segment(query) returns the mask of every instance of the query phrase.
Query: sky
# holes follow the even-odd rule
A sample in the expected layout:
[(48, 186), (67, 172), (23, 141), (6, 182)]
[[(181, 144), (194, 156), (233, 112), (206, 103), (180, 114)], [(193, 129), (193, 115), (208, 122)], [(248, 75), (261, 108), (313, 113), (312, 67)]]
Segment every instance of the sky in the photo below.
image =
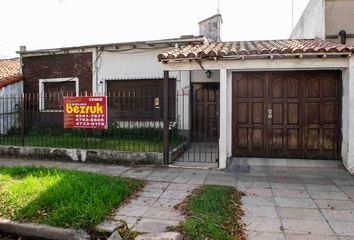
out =
[[(22, 44), (29, 50), (93, 44), (160, 39), (178, 37), (182, 35), (199, 35), (198, 22), (217, 13), (218, 0), (0, 0), (0, 23), (1, 28), (0, 41), (0, 58), (16, 57), (16, 52)], [(292, 0), (220, 0), (219, 11), (223, 15), (222, 36), (222, 41), (280, 39), (288, 38), (291, 32), (292, 22)], [(294, 0), (294, 26), (301, 15), (309, 0)]]

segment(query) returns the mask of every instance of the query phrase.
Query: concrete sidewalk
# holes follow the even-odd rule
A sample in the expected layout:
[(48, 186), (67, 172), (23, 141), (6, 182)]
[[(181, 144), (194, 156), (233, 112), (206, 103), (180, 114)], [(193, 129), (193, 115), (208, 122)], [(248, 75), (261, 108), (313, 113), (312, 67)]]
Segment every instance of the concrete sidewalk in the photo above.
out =
[(129, 228), (139, 232), (148, 233), (153, 233), (164, 232), (168, 226), (177, 226), (185, 218), (180, 211), (175, 209), (174, 206), (182, 202), (187, 196), (191, 194), (193, 190), (200, 186), (200, 185), (163, 182), (149, 182), (139, 194), (138, 196), (119, 208), (114, 214), (113, 218), (101, 224), (101, 228), (107, 226), (110, 228), (120, 225), (120, 221), (123, 221), (127, 223)]
[[(342, 240), (347, 239), (354, 240), (354, 177), (340, 166), (336, 167), (271, 167), (253, 166), (248, 173), (242, 173), (226, 172), (218, 170), (208, 170), (158, 167), (131, 167), (111, 165), (89, 164), (66, 162), (0, 159), (0, 166), (31, 165), (55, 166), (60, 168), (96, 172), (116, 176), (131, 177), (156, 182), (165, 182), (166, 189), (175, 182), (181, 190), (185, 191), (198, 185), (207, 184), (233, 186), (247, 194), (242, 199), (244, 214), (243, 220), (247, 225), (248, 239), (270, 239), (274, 240), (281, 239), (293, 240), (300, 239), (338, 239)], [(150, 214), (154, 214), (152, 210)]]

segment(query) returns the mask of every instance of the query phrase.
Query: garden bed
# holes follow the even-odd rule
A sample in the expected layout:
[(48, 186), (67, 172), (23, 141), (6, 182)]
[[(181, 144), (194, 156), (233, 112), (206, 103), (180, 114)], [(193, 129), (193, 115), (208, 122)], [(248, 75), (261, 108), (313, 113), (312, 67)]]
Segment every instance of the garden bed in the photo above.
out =
[(207, 239), (220, 240), (244, 240), (245, 238), (243, 226), (240, 222), (243, 213), (240, 207), (240, 200), (243, 194), (237, 191), (233, 187), (217, 186), (203, 186), (195, 191), (185, 202), (177, 206), (179, 208), (187, 215), (186, 220), (177, 227), (177, 230), (181, 232), (186, 240), (203, 240)]

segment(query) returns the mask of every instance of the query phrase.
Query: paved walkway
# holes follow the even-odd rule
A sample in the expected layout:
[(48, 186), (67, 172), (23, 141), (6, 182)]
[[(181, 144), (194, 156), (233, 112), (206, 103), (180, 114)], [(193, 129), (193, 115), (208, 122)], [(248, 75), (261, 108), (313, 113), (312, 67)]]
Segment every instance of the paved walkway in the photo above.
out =
[[(294, 240), (299, 239), (343, 240), (345, 239), (354, 240), (354, 177), (341, 167), (321, 168), (269, 167), (252, 167), (249, 173), (228, 173), (217, 170), (204, 170), (172, 168), (136, 167), (115, 166), (95, 164), (65, 163), (61, 162), (43, 161), (4, 160), (0, 159), (0, 165), (10, 166), (15, 165), (40, 164), (46, 166), (55, 166), (62, 168), (98, 172), (111, 175), (137, 178), (157, 182), (149, 184), (141, 196), (147, 199), (143, 204), (138, 198), (135, 203), (141, 207), (148, 205), (142, 210), (142, 218), (151, 219), (162, 214), (163, 207), (170, 208), (178, 199), (170, 200), (176, 197), (165, 197), (173, 192), (182, 191), (180, 199), (197, 186), (201, 184), (211, 184), (233, 186), (247, 194), (242, 200), (245, 215), (243, 219), (247, 226), (248, 239)], [(148, 222), (140, 220), (137, 224), (133, 225), (137, 230), (151, 227)], [(127, 216), (127, 211), (124, 207), (119, 210), (120, 216)], [(176, 215), (174, 219), (165, 221), (178, 221), (180, 216)], [(138, 216), (129, 216), (134, 218)]]
[(177, 226), (184, 218), (180, 211), (174, 209), (174, 206), (182, 202), (193, 190), (200, 185), (189, 184), (189, 185), (177, 183), (159, 182), (150, 182), (145, 187), (138, 197), (119, 209), (115, 214), (114, 220), (122, 220), (126, 222), (130, 228), (139, 232), (149, 233), (164, 232), (167, 226)]

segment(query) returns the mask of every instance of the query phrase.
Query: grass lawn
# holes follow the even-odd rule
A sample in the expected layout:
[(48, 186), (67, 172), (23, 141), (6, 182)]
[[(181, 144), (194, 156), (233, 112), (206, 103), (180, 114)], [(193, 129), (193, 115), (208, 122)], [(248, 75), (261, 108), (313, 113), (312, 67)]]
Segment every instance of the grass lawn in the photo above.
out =
[(90, 173), (46, 168), (42, 167), (0, 167), (0, 218), (9, 219), (22, 222), (30, 222), (62, 227), (72, 227), (72, 228), (89, 230), (102, 221), (128, 197), (138, 189), (142, 185), (142, 181), (130, 179), (113, 177)]
[[(97, 138), (88, 138), (87, 143), (87, 149), (106, 149), (120, 151), (132, 151), (155, 152), (161, 152), (163, 147), (162, 142), (157, 142), (149, 140), (138, 139), (130, 140), (132, 139)], [(48, 135), (38, 135), (34, 136), (26, 136), (24, 142), (25, 146), (49, 147), (68, 148), (79, 148), (83, 149), (86, 148), (84, 138), (79, 137), (70, 135), (66, 136), (60, 136), (56, 137)], [(0, 145), (21, 145), (20, 137), (16, 136), (17, 137), (6, 137), (0, 138)]]
[[(65, 148), (94, 149), (105, 149), (119, 151), (127, 151), (150, 152), (162, 152), (163, 148), (163, 143), (162, 139), (160, 140), (149, 138), (148, 136), (144, 138), (112, 137), (102, 137), (96, 138), (92, 137), (88, 137), (86, 144), (84, 138), (84, 137), (71, 134), (50, 135), (46, 134), (39, 134), (33, 135), (29, 134), (24, 137), (24, 146), (51, 147)], [(21, 140), (18, 134), (11, 136), (0, 136), (0, 145), (21, 145)], [(179, 145), (185, 141), (185, 139), (181, 137), (171, 140), (171, 149)]]
[(178, 227), (184, 236), (184, 239), (191, 240), (203, 240), (207, 239), (220, 240), (242, 240), (244, 235), (243, 232), (242, 225), (238, 223), (242, 213), (239, 206), (239, 202), (242, 195), (233, 188), (232, 187), (216, 186), (204, 186), (182, 206), (186, 212), (187, 216), (186, 220)]

